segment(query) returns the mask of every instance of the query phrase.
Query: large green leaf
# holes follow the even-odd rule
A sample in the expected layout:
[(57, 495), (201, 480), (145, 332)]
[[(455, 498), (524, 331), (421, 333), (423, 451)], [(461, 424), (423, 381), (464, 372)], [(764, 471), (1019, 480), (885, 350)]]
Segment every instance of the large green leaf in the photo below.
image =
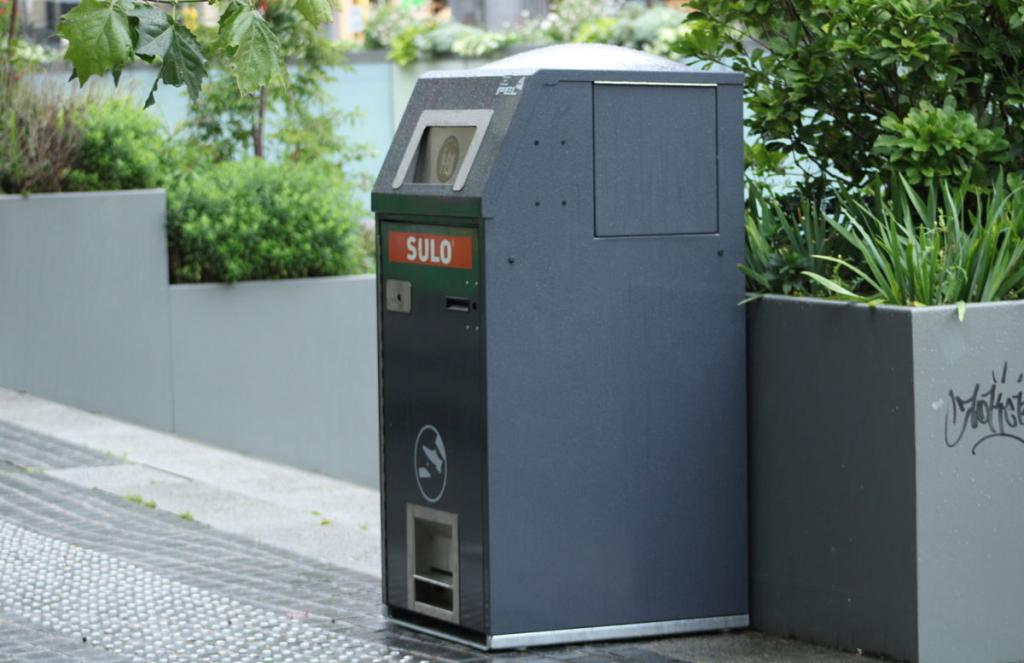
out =
[(84, 84), (92, 75), (99, 75), (122, 67), (133, 59), (134, 40), (126, 8), (121, 0), (84, 0), (62, 18), (58, 28), (58, 34), (68, 40), (68, 48), (65, 57), (73, 66), (75, 76)]
[(332, 13), (336, 6), (332, 0), (297, 0), (296, 6), (299, 12), (311, 23), (316, 26), (332, 21)]
[(250, 93), (269, 83), (279, 67), (279, 42), (263, 17), (259, 12), (243, 3), (234, 0), (228, 6), (221, 18), (219, 33), (220, 43), (230, 55), (229, 65), (240, 91), (244, 94)]
[(200, 46), (192, 32), (182, 25), (168, 20), (165, 30), (136, 51), (141, 56), (151, 56), (160, 60), (160, 70), (146, 103), (147, 107), (155, 101), (153, 95), (159, 81), (174, 86), (185, 85), (193, 101), (198, 97), (203, 79), (206, 75), (205, 62)]
[[(144, 2), (137, 2), (127, 11), (130, 21), (138, 33), (138, 38), (135, 46), (137, 55), (142, 55), (141, 51), (154, 39), (163, 33), (172, 21), (170, 15)], [(152, 56), (143, 56), (148, 61), (152, 61)]]

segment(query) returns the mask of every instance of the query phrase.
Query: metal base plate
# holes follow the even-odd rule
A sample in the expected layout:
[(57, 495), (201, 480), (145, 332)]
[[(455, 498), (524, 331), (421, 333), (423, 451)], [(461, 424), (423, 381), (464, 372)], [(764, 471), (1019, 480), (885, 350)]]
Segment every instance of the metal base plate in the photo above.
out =
[(426, 621), (419, 623), (391, 615), (389, 610), (385, 609), (385, 613), (389, 620), (397, 625), (482, 650), (504, 650), (587, 642), (667, 636), (701, 632), (747, 628), (750, 622), (748, 614), (593, 627), (482, 636), (479, 640), (466, 638), (449, 631), (444, 624), (430, 620), (430, 626)]

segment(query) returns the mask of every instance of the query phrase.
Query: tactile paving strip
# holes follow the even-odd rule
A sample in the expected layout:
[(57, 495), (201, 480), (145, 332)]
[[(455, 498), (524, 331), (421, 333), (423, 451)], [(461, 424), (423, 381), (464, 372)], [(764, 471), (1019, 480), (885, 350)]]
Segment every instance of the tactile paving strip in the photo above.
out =
[(406, 663), (419, 659), (396, 649), (346, 636), (202, 589), (180, 583), (113, 557), (41, 535), (8, 522), (0, 521), (0, 611), (10, 613), (41, 627), (134, 661), (175, 663), (188, 661), (341, 662), (399, 661)]
[(117, 464), (118, 460), (111, 456), (57, 440), (51, 437), (1, 421), (0, 422), (0, 468), (4, 463), (25, 469), (63, 469), (75, 467), (108, 465)]

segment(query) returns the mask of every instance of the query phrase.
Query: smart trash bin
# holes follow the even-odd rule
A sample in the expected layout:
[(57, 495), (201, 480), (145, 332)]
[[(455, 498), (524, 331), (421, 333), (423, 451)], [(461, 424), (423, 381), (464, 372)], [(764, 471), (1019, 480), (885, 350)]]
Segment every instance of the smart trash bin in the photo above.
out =
[(748, 624), (746, 469), (744, 283), (736, 264), (743, 260), (741, 75), (699, 72), (654, 56), (616, 47), (572, 44), (526, 52), (478, 69), (428, 73), (417, 83), (371, 195), (377, 225), (384, 601), (387, 617), (411, 628), (491, 649), (743, 627)]

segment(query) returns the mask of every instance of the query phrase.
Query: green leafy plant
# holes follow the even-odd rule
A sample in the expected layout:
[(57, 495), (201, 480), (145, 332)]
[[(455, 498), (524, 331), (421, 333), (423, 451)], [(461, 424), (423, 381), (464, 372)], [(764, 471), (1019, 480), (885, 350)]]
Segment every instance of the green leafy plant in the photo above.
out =
[[(179, 6), (208, 0), (83, 0), (62, 18), (57, 33), (69, 42), (65, 57), (73, 66), (73, 77), (84, 83), (92, 76), (112, 73), (116, 84), (123, 68), (137, 59), (157, 65), (158, 73), (146, 104), (151, 104), (159, 82), (174, 86), (185, 86), (192, 100), (198, 96), (211, 52), (205, 53), (194, 33), (186, 25), (178, 10)], [(256, 4), (250, 0), (221, 0), (215, 3), (220, 11), (216, 40), (211, 45), (212, 54), (224, 58), (240, 93), (247, 94), (259, 90), (277, 77), (285, 76), (280, 43), (264, 16), (270, 3), (264, 0)], [(295, 7), (305, 20), (316, 27), (328, 21), (335, 6), (332, 0), (297, 0)]]
[(1009, 146), (1000, 128), (990, 129), (980, 127), (972, 114), (956, 108), (954, 97), (947, 96), (943, 106), (938, 108), (923, 100), (902, 119), (891, 113), (881, 119), (882, 126), (887, 132), (876, 139), (873, 151), (887, 157), (891, 168), (904, 174), (910, 183), (917, 184), (938, 177), (945, 178), (950, 177), (961, 178), (972, 174), (976, 180), (984, 181), (987, 175), (980, 164), (1001, 164), (1009, 158)]
[(748, 182), (748, 201), (745, 224), (747, 249), (745, 263), (739, 266), (747, 278), (747, 290), (752, 293), (770, 293), (792, 295), (827, 296), (828, 290), (808, 273), (827, 270), (829, 265), (820, 255), (843, 255), (842, 237), (831, 230), (827, 214), (807, 197), (797, 196), (784, 199), (771, 195), (764, 187), (754, 182)]
[(417, 18), (410, 12), (397, 5), (391, 4), (380, 4), (375, 8), (366, 24), (365, 35), (365, 48), (370, 49), (386, 49), (390, 47), (394, 39), (411, 24), (416, 22)]
[(892, 197), (877, 197), (872, 206), (853, 198), (844, 198), (841, 216), (830, 219), (830, 225), (855, 251), (851, 258), (823, 255), (818, 257), (841, 267), (829, 276), (810, 270), (806, 275), (818, 282), (837, 298), (872, 304), (925, 305), (958, 304), (962, 318), (965, 303), (1018, 299), (1024, 292), (1024, 188), (1008, 188), (1000, 177), (990, 193), (972, 191), (967, 180), (954, 188), (945, 182), (929, 185), (923, 197), (904, 178)]
[(352, 186), (337, 168), (323, 162), (270, 163), (257, 158), (234, 162), (222, 162), (183, 177), (172, 185), (168, 194), (168, 231), (172, 282), (231, 282), (243, 280), (293, 278), (365, 272), (371, 259), (360, 249), (360, 208), (354, 200)]
[(418, 40), (423, 36), (437, 29), (440, 23), (432, 19), (427, 20), (411, 21), (404, 25), (401, 30), (392, 36), (389, 45), (389, 58), (402, 66), (408, 65), (422, 58), (421, 46), (423, 42)]
[(651, 51), (671, 57), (675, 55), (670, 47), (670, 38), (674, 37), (674, 30), (683, 24), (687, 14), (685, 12), (667, 7), (654, 7), (642, 10), (639, 6), (632, 6), (623, 10), (617, 15), (603, 15), (580, 26), (572, 37), (573, 41), (604, 43)]
[[(186, 132), (198, 148), (207, 150), (215, 161), (236, 158), (247, 153), (260, 157), (270, 155), (293, 160), (327, 159), (339, 165), (362, 158), (368, 152), (364, 147), (351, 144), (343, 134), (343, 129), (357, 119), (357, 114), (336, 111), (324, 89), (331, 77), (330, 67), (345, 65), (345, 47), (328, 39), (303, 17), (299, 0), (280, 0), (267, 6), (265, 19), (279, 40), (282, 52), (292, 63), (287, 80), (278, 77), (251, 94), (239, 95), (229, 72), (230, 62), (218, 57), (214, 46), (218, 37), (203, 38), (210, 50), (211, 78), (198, 98), (190, 104)], [(267, 117), (273, 117), (278, 130), (272, 133), (267, 130)]]
[(5, 68), (9, 73), (8, 78), (22, 75), (25, 71), (48, 64), (60, 58), (60, 53), (54, 49), (42, 44), (37, 44), (18, 37), (11, 39), (5, 33), (0, 38), (0, 53), (6, 64)]
[(541, 45), (574, 41), (612, 44), (647, 50), (671, 57), (677, 57), (670, 45), (674, 37), (673, 29), (682, 24), (686, 14), (682, 11), (665, 7), (645, 8), (617, 0), (559, 0), (544, 17), (524, 18), (520, 25), (505, 30), (490, 31), (452, 21), (419, 18), (397, 7), (381, 7), (369, 23), (367, 33), (367, 47), (389, 47), (389, 58), (403, 66), (419, 60), (455, 55), (463, 57), (482, 57), (491, 55), (515, 45)]
[(584, 29), (591, 30), (587, 26), (593, 26), (601, 21), (605, 17), (615, 17), (621, 12), (625, 2), (621, 0), (559, 0), (552, 3), (550, 11), (539, 21), (537, 28), (551, 40), (555, 42), (570, 42)]
[(454, 39), (451, 44), (451, 52), (458, 56), (470, 58), (479, 58), (491, 55), (521, 42), (522, 34), (518, 31), (513, 30), (501, 31), (488, 31), (477, 28), (470, 28)]
[(23, 193), (59, 191), (77, 156), (82, 140), (82, 132), (77, 123), (80, 110), (88, 98), (70, 96), (56, 86), (48, 84), (29, 84), (12, 82), (0, 85), (0, 191), (10, 193)]
[(152, 188), (161, 185), (170, 160), (170, 148), (166, 131), (160, 119), (139, 108), (129, 97), (115, 97), (80, 106), (76, 114), (76, 123), (82, 135), (72, 166), (66, 177), (64, 189), (83, 191)]
[[(1024, 170), (1024, 31), (1024, 5), (1016, 0), (785, 0), (779, 3), (749, 0), (691, 0), (685, 28), (677, 31), (673, 48), (684, 57), (723, 65), (744, 73), (750, 138), (765, 150), (785, 154), (784, 166), (821, 182), (823, 188), (863, 187), (873, 180), (888, 181), (891, 172), (912, 171), (920, 178), (947, 173), (953, 177), (974, 168), (991, 178), (1002, 166), (1011, 171)], [(939, 167), (941, 149), (953, 151), (948, 167)], [(941, 142), (928, 144), (931, 135)]]

